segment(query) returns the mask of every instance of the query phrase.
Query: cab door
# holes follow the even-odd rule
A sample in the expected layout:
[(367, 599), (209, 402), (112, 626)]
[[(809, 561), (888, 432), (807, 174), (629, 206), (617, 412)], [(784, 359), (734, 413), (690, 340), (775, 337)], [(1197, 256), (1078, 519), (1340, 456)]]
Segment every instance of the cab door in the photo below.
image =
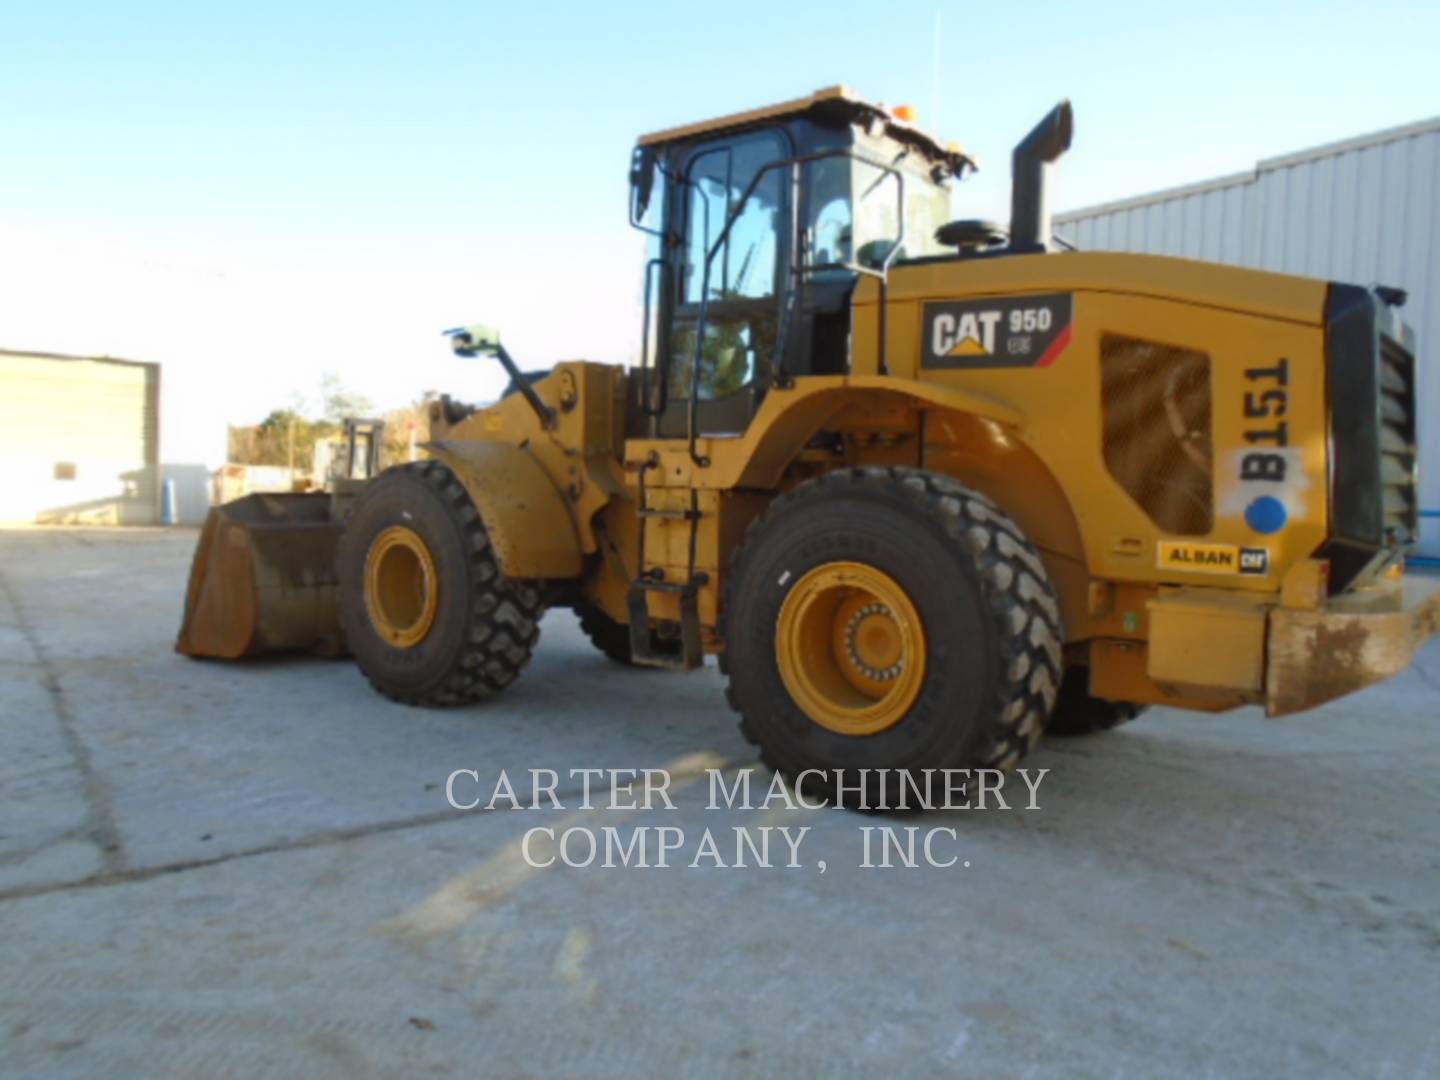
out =
[(784, 167), (764, 167), (791, 157), (787, 137), (778, 129), (727, 138), (695, 147), (684, 160), (676, 208), (681, 240), (672, 250), (674, 287), (668, 314), (666, 406), (657, 423), (660, 437), (685, 437), (690, 399), (696, 397), (696, 434), (714, 436), (744, 433), (773, 371), (790, 250), (789, 171)]

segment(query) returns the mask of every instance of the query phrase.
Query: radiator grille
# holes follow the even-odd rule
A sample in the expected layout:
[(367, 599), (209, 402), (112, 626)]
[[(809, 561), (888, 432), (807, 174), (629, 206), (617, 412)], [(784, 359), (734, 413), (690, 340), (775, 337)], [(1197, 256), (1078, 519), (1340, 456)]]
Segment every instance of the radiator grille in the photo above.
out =
[(1213, 528), (1212, 415), (1209, 356), (1196, 351), (1108, 333), (1102, 337), (1101, 350), (1104, 457), (1110, 473), (1161, 530), (1176, 535), (1205, 535)]
[(1416, 482), (1416, 435), (1414, 409), (1414, 360), (1410, 353), (1390, 337), (1382, 336), (1380, 340), (1379, 391), (1379, 437), (1382, 525), (1385, 538), (1389, 544), (1408, 544), (1414, 540), (1418, 531), (1418, 512)]

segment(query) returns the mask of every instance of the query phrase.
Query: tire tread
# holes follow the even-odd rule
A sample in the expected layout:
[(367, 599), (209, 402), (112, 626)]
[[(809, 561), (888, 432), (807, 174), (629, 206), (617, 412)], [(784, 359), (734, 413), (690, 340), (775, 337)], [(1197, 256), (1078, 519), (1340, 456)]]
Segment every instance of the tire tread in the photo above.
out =
[[(870, 466), (835, 470), (801, 484), (774, 500), (750, 525), (737, 548), (726, 581), (722, 635), (729, 640), (727, 620), (734, 607), (736, 583), (744, 579), (748, 562), (763, 545), (763, 533), (770, 523), (810, 503), (866, 488), (903, 491), (917, 512), (938, 526), (959, 556), (974, 562), (1007, 673), (984, 713), (991, 719), (978, 744), (983, 748), (978, 761), (936, 763), (936, 767), (1012, 768), (1038, 743), (1057, 698), (1063, 674), (1062, 644), (1064, 637), (1059, 606), (1040, 555), (1017, 524), (994, 501), (946, 475), (911, 467)], [(727, 701), (739, 714), (739, 731), (756, 748), (764, 765), (793, 779), (805, 764), (777, 759), (739, 706), (738, 696), (727, 683)], [(725, 652), (720, 653), (721, 673), (731, 676)]]
[(629, 667), (635, 666), (632, 656), (628, 625), (615, 620), (597, 606), (585, 602), (576, 606), (580, 627), (595, 647), (611, 661)]
[[(412, 706), (453, 707), (491, 698), (510, 685), (528, 663), (540, 636), (539, 621), (546, 608), (541, 590), (530, 582), (505, 577), (500, 571), (485, 526), (470, 497), (448, 466), (436, 459), (394, 466), (386, 473), (416, 479), (437, 494), (460, 533), (469, 563), (474, 594), (468, 611), (470, 623), (464, 644), (439, 684), (423, 692), (401, 692), (392, 687), (357, 654), (357, 665), (375, 690), (392, 701)], [(384, 474), (376, 483), (386, 482)]]

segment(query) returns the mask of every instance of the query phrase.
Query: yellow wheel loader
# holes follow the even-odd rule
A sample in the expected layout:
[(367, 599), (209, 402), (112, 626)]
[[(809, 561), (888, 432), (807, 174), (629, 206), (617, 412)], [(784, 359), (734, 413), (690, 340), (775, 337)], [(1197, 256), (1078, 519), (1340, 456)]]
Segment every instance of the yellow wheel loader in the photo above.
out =
[(394, 467), (342, 497), (309, 496), (217, 509), (200, 542), (179, 647), (190, 655), (231, 657), (282, 648), (348, 649), (379, 692), (407, 704), (452, 705), (487, 699), (513, 682), (530, 657), (546, 605), (572, 606), (597, 647), (621, 663), (692, 670), (716, 653), (743, 730), (769, 765), (824, 791), (835, 769), (903, 770), (1013, 766), (1048, 729), (1080, 733), (1115, 725), (1151, 703), (1208, 712), (1257, 703), (1276, 716), (1302, 710), (1401, 671), (1437, 627), (1437, 596), (1399, 573), (1417, 530), (1415, 346), (1395, 292), (1162, 257), (1065, 250), (1051, 235), (1046, 174), (1072, 141), (1072, 110), (1063, 102), (1014, 149), (1011, 221), (950, 221), (950, 187), (975, 167), (970, 157), (893, 111), (835, 87), (807, 98), (641, 137), (631, 162), (631, 222), (649, 233), (641, 366), (632, 370), (577, 360), (538, 378), (521, 373), (493, 330), (453, 331), (458, 354), (494, 356), (512, 374), (512, 393), (482, 409), (444, 399), (432, 410), (428, 461)]

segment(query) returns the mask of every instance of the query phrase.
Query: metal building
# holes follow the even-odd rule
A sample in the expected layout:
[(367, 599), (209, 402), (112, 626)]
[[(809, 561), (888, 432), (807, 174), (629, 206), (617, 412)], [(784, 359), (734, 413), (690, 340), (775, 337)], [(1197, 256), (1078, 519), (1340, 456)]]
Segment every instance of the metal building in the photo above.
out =
[[(1440, 116), (1430, 120), (1261, 161), (1252, 171), (1055, 215), (1056, 232), (1080, 248), (1172, 255), (1367, 285), (1381, 284), (1405, 289), (1410, 295), (1402, 313), (1418, 336), (1417, 413), (1421, 419), (1420, 462), (1422, 508), (1440, 510), (1440, 293)], [(1431, 556), (1440, 555), (1440, 518), (1430, 516), (1422, 522), (1421, 552)]]
[(160, 505), (158, 435), (159, 365), (111, 359), (0, 350), (0, 462), (5, 478), (0, 487), (0, 522), (125, 525), (158, 523)]

